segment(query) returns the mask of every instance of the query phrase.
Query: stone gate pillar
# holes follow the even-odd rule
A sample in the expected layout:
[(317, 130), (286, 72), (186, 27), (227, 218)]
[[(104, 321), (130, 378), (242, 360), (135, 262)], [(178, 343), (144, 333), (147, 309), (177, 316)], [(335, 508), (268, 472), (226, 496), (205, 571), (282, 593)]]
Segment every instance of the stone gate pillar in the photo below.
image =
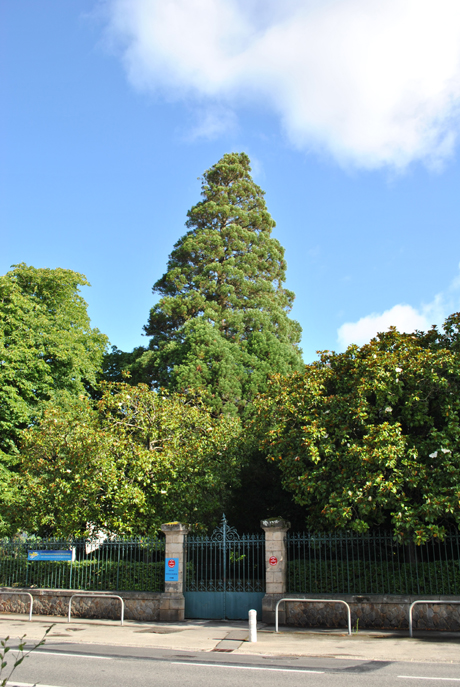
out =
[(185, 551), (184, 547), (185, 539), (188, 529), (182, 524), (178, 522), (162, 524), (161, 529), (165, 535), (165, 559), (175, 558), (179, 560), (178, 581), (165, 581), (165, 590), (161, 597), (159, 618), (161, 622), (172, 622), (183, 621), (185, 617), (184, 577), (185, 565)]
[[(260, 524), (265, 533), (265, 554), (266, 576), (266, 593), (262, 601), (262, 621), (273, 625), (275, 621), (275, 607), (278, 600), (286, 596), (287, 584), (286, 586), (287, 563), (285, 535), (290, 527), (290, 523), (281, 518), (270, 518), (272, 519), (262, 520)], [(284, 611), (279, 611), (279, 619), (280, 623), (284, 623), (285, 617)]]

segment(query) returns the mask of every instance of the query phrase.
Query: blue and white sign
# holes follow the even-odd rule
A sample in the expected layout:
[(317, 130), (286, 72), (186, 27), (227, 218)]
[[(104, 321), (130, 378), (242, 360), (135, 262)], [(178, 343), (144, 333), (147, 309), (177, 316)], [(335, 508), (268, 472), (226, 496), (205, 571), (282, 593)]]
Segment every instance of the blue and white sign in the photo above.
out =
[(165, 581), (172, 582), (179, 582), (179, 558), (167, 558), (165, 561)]
[(36, 550), (28, 551), (28, 561), (75, 561), (75, 548), (67, 550)]

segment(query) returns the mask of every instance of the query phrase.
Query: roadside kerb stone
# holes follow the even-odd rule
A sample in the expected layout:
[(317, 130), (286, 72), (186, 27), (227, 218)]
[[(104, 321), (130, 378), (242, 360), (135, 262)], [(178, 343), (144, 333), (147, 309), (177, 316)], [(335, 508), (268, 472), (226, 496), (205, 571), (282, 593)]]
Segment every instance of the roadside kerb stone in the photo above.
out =
[[(233, 654), (257, 654), (263, 656), (323, 656), (354, 659), (365, 661), (376, 660), (460, 663), (459, 640), (451, 636), (446, 637), (439, 633), (432, 633), (428, 642), (425, 637), (409, 639), (408, 632), (382, 635), (361, 633), (348, 636), (345, 629), (329, 633), (319, 633), (291, 628), (279, 634), (274, 634), (274, 628), (259, 628), (257, 644), (244, 641)], [(52, 620), (44, 616), (36, 616), (31, 624), (25, 617), (5, 616), (0, 619), (1, 634), (16, 639), (26, 633), (28, 641), (39, 640), (43, 636), (44, 628), (52, 622), (56, 623), (45, 644), (51, 648), (56, 644), (88, 644), (127, 647), (131, 646), (162, 649), (178, 652), (183, 651), (211, 652), (221, 641), (227, 638), (232, 629), (241, 629), (241, 623), (224, 622), (200, 623), (187, 622), (170, 625), (177, 631), (172, 633), (155, 633), (155, 624), (146, 624), (129, 621), (122, 627), (118, 621), (106, 620), (77, 621), (69, 626), (65, 618), (59, 617)], [(158, 629), (165, 627), (159, 624)]]

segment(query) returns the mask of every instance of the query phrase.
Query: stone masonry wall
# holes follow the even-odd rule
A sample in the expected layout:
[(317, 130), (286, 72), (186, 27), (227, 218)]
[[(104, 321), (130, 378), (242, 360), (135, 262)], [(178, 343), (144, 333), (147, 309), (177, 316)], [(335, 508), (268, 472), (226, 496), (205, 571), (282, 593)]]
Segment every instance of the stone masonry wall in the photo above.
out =
[(177, 582), (165, 580), (165, 593), (163, 594), (159, 612), (159, 620), (162, 622), (179, 622), (184, 620), (185, 616), (185, 598), (183, 592), (183, 585), (184, 579), (183, 572), (185, 567), (184, 552), (184, 545), (185, 539), (188, 529), (182, 523), (176, 522), (162, 524), (161, 528), (165, 535), (165, 559), (174, 558), (178, 559), (179, 572)]
[[(409, 625), (408, 619), (409, 607), (413, 601), (425, 599), (419, 596), (393, 596), (371, 595), (366, 596), (350, 595), (323, 595), (323, 598), (333, 599), (338, 597), (350, 605), (352, 625), (355, 629), (358, 621), (358, 629), (385, 629), (389, 630), (408, 629)], [(287, 609), (279, 611), (279, 622), (290, 626), (324, 628), (346, 628), (347, 623), (346, 607), (342, 604), (320, 603), (306, 603), (286, 602)], [(460, 597), (430, 597), (444, 603), (415, 606), (413, 610), (413, 629), (460, 631), (460, 605), (450, 605), (444, 602), (450, 600), (460, 601)], [(284, 597), (297, 598), (308, 597), (298, 594), (266, 595), (263, 601), (263, 622), (275, 623), (275, 607), (278, 600)], [(312, 594), (308, 598), (316, 598), (320, 595)], [(281, 603), (280, 610), (285, 605)]]
[[(124, 599), (125, 605), (125, 619), (144, 621), (158, 621), (163, 594), (146, 592), (113, 592)], [(121, 613), (121, 604), (118, 599), (106, 598), (102, 593), (97, 597), (78, 597), (72, 600), (72, 618), (103, 618), (119, 620)], [(79, 590), (61, 590), (25, 589), (24, 591), (32, 594), (34, 600), (33, 609), (33, 615), (44, 615), (67, 616), (70, 597)], [(22, 589), (0, 588), (0, 613), (29, 613), (29, 596), (8, 595), (8, 591), (18, 592)]]

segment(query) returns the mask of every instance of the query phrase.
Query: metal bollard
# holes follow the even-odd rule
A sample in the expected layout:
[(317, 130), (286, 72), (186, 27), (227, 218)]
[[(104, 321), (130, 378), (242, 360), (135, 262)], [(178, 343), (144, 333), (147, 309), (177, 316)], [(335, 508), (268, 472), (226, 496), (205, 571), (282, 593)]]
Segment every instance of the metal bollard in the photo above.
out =
[(257, 642), (257, 611), (252, 609), (253, 610), (249, 610), (248, 617), (249, 615), (249, 642), (253, 643)]

